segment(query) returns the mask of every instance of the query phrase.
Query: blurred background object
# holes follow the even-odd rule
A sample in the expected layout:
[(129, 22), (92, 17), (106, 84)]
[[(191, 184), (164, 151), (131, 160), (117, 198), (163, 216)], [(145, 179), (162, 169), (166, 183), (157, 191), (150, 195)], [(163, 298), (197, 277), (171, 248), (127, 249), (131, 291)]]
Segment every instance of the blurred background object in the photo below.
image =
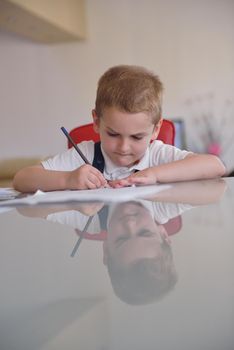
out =
[[(189, 134), (188, 147), (192, 151), (200, 153), (206, 153), (213, 154), (221, 158), (225, 164), (231, 156), (232, 158), (234, 142), (234, 114), (233, 101), (228, 99), (218, 105), (218, 99), (211, 93), (209, 93), (204, 95), (195, 97), (195, 98), (187, 100), (187, 104), (190, 117), (187, 124), (187, 129)], [(234, 170), (234, 163), (233, 168)]]

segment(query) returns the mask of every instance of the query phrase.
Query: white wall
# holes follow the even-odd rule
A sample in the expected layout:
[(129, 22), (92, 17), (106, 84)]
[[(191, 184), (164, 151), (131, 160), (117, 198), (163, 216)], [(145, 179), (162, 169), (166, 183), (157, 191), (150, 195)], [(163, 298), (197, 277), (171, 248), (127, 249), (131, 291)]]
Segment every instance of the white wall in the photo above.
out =
[[(15, 35), (0, 31), (0, 158), (19, 156), (44, 156), (59, 152), (66, 147), (65, 139), (59, 129), (62, 125), (69, 129), (79, 124), (90, 121), (91, 111), (94, 105), (97, 78), (110, 66), (123, 63), (144, 65), (158, 73), (165, 85), (164, 115), (168, 117), (177, 116), (185, 117), (188, 122), (190, 111), (186, 103), (187, 99), (211, 93), (221, 106), (229, 98), (233, 100), (234, 82), (234, 0), (117, 0), (87, 0), (86, 12), (87, 28), (87, 37), (85, 41), (66, 44), (46, 45), (34, 43)], [(234, 162), (229, 154), (226, 158), (229, 165), (234, 167)], [(222, 109), (217, 107), (215, 112), (219, 111), (222, 119)]]

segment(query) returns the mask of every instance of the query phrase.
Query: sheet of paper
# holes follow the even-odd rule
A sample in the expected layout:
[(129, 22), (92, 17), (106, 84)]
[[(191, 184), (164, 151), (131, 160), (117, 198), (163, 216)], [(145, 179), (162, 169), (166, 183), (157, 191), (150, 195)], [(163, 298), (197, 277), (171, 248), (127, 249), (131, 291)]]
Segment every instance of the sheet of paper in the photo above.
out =
[(0, 187), (0, 201), (13, 199), (17, 197), (17, 196), (21, 193), (17, 191), (12, 188), (4, 188)]
[(37, 191), (34, 195), (30, 195), (26, 197), (22, 198), (4, 201), (0, 201), (0, 206), (19, 205), (24, 204), (28, 205), (32, 205), (40, 203), (56, 203), (76, 201), (95, 201), (116, 202), (120, 202), (129, 200), (137, 198), (146, 198), (171, 187), (171, 185), (160, 185), (156, 185), (133, 187), (127, 187), (115, 189), (113, 188), (104, 188), (92, 190), (75, 190), (57, 191), (47, 192)]
[(10, 206), (12, 207), (1, 207), (0, 205), (0, 214), (5, 213), (9, 211), (15, 210), (14, 209), (14, 207)]

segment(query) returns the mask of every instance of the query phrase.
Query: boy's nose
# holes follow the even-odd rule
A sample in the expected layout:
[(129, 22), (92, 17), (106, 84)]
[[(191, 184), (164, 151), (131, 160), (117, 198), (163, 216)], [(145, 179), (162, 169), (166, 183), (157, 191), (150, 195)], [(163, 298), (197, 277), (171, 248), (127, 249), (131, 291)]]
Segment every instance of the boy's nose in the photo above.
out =
[(127, 153), (129, 150), (129, 144), (128, 140), (124, 139), (121, 139), (119, 143), (119, 150), (123, 153)]
[(125, 220), (125, 228), (127, 232), (130, 236), (134, 236), (136, 232), (137, 224), (137, 220), (134, 218), (130, 217)]

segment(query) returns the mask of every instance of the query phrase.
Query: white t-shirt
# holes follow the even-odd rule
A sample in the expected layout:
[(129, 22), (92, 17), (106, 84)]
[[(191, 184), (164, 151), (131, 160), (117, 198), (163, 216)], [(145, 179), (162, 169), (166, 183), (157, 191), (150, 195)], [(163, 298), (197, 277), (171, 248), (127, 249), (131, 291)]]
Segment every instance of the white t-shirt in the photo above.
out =
[[(179, 149), (173, 146), (165, 144), (162, 141), (156, 140), (150, 144), (141, 160), (140, 160), (138, 164), (134, 165), (131, 167), (117, 167), (111, 160), (107, 155), (101, 147), (102, 152), (105, 162), (104, 173), (104, 177), (108, 180), (112, 180), (124, 178), (130, 175), (136, 170), (142, 170), (150, 167), (183, 159), (191, 152)], [(66, 171), (70, 171), (74, 170), (84, 164), (84, 162), (80, 156), (74, 148), (72, 148), (42, 162), (43, 167), (48, 170)], [(85, 141), (79, 144), (79, 148), (91, 164), (92, 164), (94, 156), (94, 141)]]
[[(159, 224), (165, 224), (171, 219), (180, 215), (184, 212), (195, 207), (189, 204), (177, 203), (170, 203), (152, 202), (148, 200), (138, 200), (134, 203), (139, 203), (147, 209), (150, 213), (153, 219)], [(89, 218), (89, 216), (83, 214), (76, 210), (70, 210), (68, 211), (64, 211), (51, 214), (47, 215), (47, 220), (52, 222), (70, 226), (76, 229), (83, 230)], [(93, 218), (91, 222), (87, 231), (90, 233), (97, 233), (101, 231), (100, 223), (100, 219), (97, 213)], [(108, 225), (110, 219), (117, 206), (121, 203), (113, 203), (108, 206), (109, 208), (107, 222), (102, 224), (103, 226)]]

